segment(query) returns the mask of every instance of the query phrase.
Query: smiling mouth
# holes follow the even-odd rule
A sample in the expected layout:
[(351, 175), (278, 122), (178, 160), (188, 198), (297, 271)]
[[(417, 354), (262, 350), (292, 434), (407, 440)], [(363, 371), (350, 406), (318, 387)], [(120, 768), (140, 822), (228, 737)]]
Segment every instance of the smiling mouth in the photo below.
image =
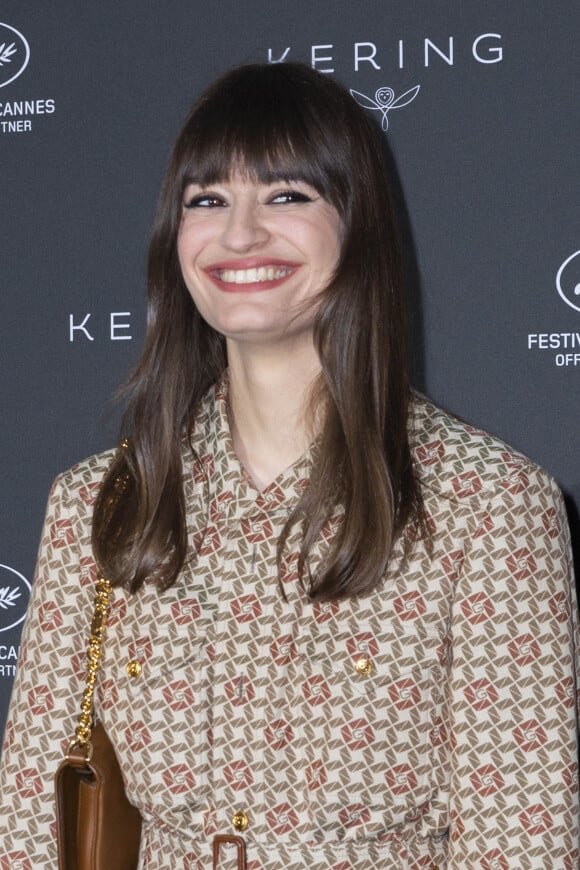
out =
[(220, 282), (239, 285), (253, 284), (280, 280), (285, 278), (293, 272), (293, 268), (286, 266), (261, 266), (261, 267), (242, 269), (220, 269), (211, 272)]
[(282, 261), (272, 262), (246, 261), (246, 263), (240, 262), (220, 263), (204, 269), (218, 289), (226, 293), (250, 293), (275, 289), (289, 279), (301, 267), (300, 263)]

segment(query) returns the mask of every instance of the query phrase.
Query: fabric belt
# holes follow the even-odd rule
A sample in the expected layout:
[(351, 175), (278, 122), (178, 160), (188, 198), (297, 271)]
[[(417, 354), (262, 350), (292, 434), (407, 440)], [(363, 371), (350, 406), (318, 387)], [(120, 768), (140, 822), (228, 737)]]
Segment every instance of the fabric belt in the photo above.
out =
[(245, 840), (241, 837), (234, 835), (215, 835), (213, 841), (213, 870), (219, 870), (219, 855), (221, 844), (235, 845), (237, 856), (237, 870), (246, 870), (246, 847)]

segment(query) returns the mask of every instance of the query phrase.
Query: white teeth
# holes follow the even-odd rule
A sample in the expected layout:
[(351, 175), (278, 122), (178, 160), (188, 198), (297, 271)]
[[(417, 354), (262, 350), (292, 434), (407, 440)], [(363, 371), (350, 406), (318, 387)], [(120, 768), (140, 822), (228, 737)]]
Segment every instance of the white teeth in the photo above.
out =
[(217, 274), (220, 280), (226, 283), (245, 284), (257, 283), (263, 281), (270, 281), (279, 279), (285, 277), (292, 272), (292, 268), (279, 266), (265, 266), (261, 267), (241, 270), (226, 269), (217, 271)]

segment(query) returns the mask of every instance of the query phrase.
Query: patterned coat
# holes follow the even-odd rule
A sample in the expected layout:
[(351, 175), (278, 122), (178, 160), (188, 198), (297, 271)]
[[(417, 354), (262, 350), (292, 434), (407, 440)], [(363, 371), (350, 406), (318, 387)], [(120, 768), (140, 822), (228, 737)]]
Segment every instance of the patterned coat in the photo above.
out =
[[(145, 817), (139, 870), (204, 870), (212, 867), (211, 848), (214, 834), (233, 834), (233, 813), (246, 813), (247, 870), (574, 870), (579, 866), (575, 704), (578, 636), (567, 527), (560, 492), (546, 474), (497, 440), (464, 425), (418, 397), (414, 407), (414, 449), (433, 535), (430, 555), (420, 541), (405, 564), (398, 547), (380, 590), (356, 601), (311, 605), (296, 581), (295, 556), (286, 558), (282, 578), (287, 600), (281, 595), (275, 567), (276, 538), (309, 473), (307, 454), (259, 495), (249, 484), (232, 450), (222, 389), (216, 387), (206, 398), (193, 436), (202, 464), (196, 468), (184, 446), (184, 477), (191, 538), (201, 545), (174, 587), (161, 595), (148, 585), (135, 598), (115, 589), (98, 688), (98, 712), (119, 753), (129, 796)], [(45, 870), (56, 867), (52, 776), (75, 725), (83, 683), (86, 645), (96, 575), (90, 544), (91, 505), (112, 454), (106, 453), (79, 464), (56, 480), (50, 498), (6, 734), (0, 800), (0, 869)], [(311, 564), (313, 572), (323, 558), (335, 525), (331, 522)], [(220, 851), (219, 870), (237, 867), (232, 852)]]

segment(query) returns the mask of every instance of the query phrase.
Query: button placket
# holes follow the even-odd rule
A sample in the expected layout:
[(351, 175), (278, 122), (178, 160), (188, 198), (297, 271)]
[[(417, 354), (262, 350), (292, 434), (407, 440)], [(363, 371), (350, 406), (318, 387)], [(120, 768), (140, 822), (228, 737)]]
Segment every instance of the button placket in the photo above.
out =
[(125, 669), (128, 677), (132, 680), (137, 680), (141, 676), (143, 669), (142, 663), (136, 659), (131, 659), (126, 665)]
[(355, 672), (362, 677), (370, 677), (374, 670), (372, 661), (369, 656), (361, 656), (355, 661), (354, 668)]
[[(227, 501), (225, 513), (221, 520), (222, 547), (220, 554), (221, 576), (215, 626), (216, 630), (213, 719), (214, 725), (214, 741), (212, 747), (212, 765), (218, 825), (218, 829), (243, 832), (249, 824), (247, 814), (236, 808), (233, 798), (244, 799), (239, 792), (232, 794), (231, 785), (224, 785), (223, 770), (234, 770), (240, 760), (240, 743), (245, 741), (247, 723), (247, 704), (254, 701), (252, 673), (248, 674), (245, 658), (233, 661), (245, 644), (246, 631), (255, 614), (257, 603), (251, 589), (240, 575), (240, 560), (244, 563), (244, 572), (249, 578), (255, 566), (257, 549), (255, 544), (248, 546), (246, 554), (242, 555), (245, 542), (241, 540), (241, 523), (244, 516), (237, 498)], [(227, 732), (230, 737), (226, 740), (223, 735)]]
[(249, 825), (249, 818), (246, 812), (239, 810), (234, 813), (231, 819), (234, 830), (240, 833), (246, 831)]

